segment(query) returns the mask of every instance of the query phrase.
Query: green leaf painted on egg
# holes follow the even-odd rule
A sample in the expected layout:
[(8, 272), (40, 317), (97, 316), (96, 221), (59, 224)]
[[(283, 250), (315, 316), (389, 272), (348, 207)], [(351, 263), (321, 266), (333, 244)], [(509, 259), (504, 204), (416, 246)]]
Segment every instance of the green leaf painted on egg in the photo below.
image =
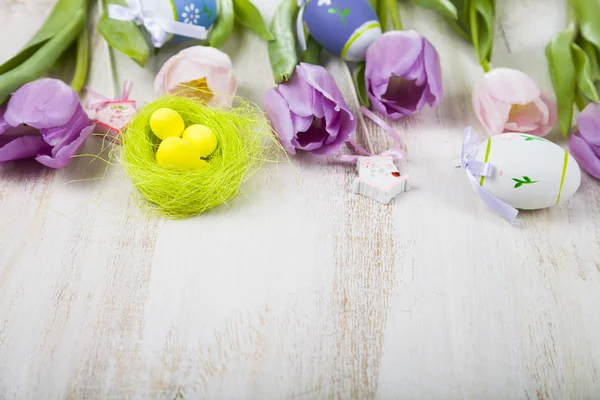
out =
[(529, 184), (534, 184), (540, 182), (531, 180), (531, 178), (527, 176), (523, 176), (522, 179), (518, 178), (513, 178), (511, 179), (517, 183), (514, 186), (514, 188), (518, 188), (524, 185)]

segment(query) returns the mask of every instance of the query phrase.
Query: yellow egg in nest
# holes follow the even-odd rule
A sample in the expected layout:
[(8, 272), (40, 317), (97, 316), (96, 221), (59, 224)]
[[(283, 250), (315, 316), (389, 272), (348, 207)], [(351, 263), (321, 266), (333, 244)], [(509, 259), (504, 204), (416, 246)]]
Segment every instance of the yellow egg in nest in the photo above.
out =
[(162, 107), (153, 112), (150, 118), (150, 127), (153, 133), (160, 139), (164, 140), (170, 137), (175, 137), (180, 138), (185, 128), (185, 125), (183, 119), (179, 113), (170, 108)]
[(182, 138), (192, 144), (198, 153), (200, 157), (208, 157), (216, 150), (218, 142), (216, 135), (209, 127), (199, 124), (195, 124), (186, 128), (183, 134)]
[(198, 169), (204, 167), (208, 164), (206, 161), (201, 159), (193, 145), (191, 143), (184, 139), (176, 137), (169, 137), (161, 142), (156, 153), (156, 159), (158, 164), (166, 168), (176, 170), (187, 170)]

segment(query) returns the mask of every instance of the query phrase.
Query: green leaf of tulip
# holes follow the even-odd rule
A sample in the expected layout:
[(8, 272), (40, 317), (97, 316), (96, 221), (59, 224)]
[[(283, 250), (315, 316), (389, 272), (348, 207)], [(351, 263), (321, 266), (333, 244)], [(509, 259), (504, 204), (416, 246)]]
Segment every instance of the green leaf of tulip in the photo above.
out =
[(217, 48), (220, 48), (228, 39), (233, 31), (234, 19), (234, 9), (232, 0), (219, 0), (219, 13), (213, 27), (210, 32), (209, 41), (210, 46)]
[(370, 100), (368, 96), (368, 92), (366, 87), (365, 76), (365, 62), (358, 64), (358, 65), (353, 74), (354, 83), (360, 104), (368, 108), (371, 106)]
[(263, 39), (270, 42), (275, 39), (267, 27), (259, 10), (248, 0), (233, 0), (235, 19), (242, 25), (252, 30), (260, 36)]
[(270, 30), (276, 39), (268, 43), (268, 48), (269, 58), (275, 81), (278, 84), (289, 79), (293, 73), (299, 61), (296, 49), (295, 26), (296, 21), (295, 18), (298, 11), (297, 0), (283, 0), (278, 7), (270, 25)]
[(23, 63), (45, 44), (52, 37), (63, 30), (72, 20), (77, 11), (81, 10), (85, 10), (86, 4), (85, 0), (59, 0), (56, 4), (53, 10), (40, 29), (20, 52), (0, 66), (0, 74), (4, 74)]
[(572, 53), (572, 45), (574, 34), (574, 29), (569, 29), (555, 35), (546, 48), (545, 52), (548, 60), (551, 79), (556, 94), (558, 109), (558, 114), (561, 131), (564, 137), (567, 136), (571, 127), (573, 115), (573, 104), (575, 100), (576, 80), (576, 69)]
[(23, 63), (0, 76), (0, 104), (4, 103), (12, 93), (26, 83), (36, 80), (49, 70), (69, 46), (76, 40), (83, 28), (86, 20), (86, 11), (84, 7), (78, 11), (70, 18), (70, 22), (64, 26), (62, 30), (44, 43), (36, 52)]
[(127, 6), (127, 3), (123, 0), (107, 0), (105, 6), (105, 10), (98, 24), (98, 30), (108, 43), (112, 47), (133, 59), (138, 64), (144, 68), (150, 55), (150, 49), (140, 28), (132, 21), (122, 21), (111, 19), (107, 15), (106, 7), (110, 4), (115, 4)]
[(455, 5), (449, 0), (414, 0), (414, 3), (420, 6), (427, 8), (432, 9), (438, 12), (444, 16), (453, 20), (456, 20), (458, 17), (458, 13)]
[(481, 63), (490, 61), (492, 52), (495, 16), (495, 4), (493, 0), (470, 0), (469, 7), (469, 24), (471, 32), (471, 39)]
[(600, 50), (600, 2), (597, 0), (572, 0), (573, 7), (575, 11), (579, 25), (581, 35), (589, 42), (595, 46), (597, 50)]
[(582, 94), (595, 102), (599, 102), (600, 100), (592, 75), (591, 68), (591, 63), (586, 53), (575, 43), (571, 43), (571, 48), (576, 71), (577, 81), (577, 85)]
[(600, 57), (600, 53), (590, 42), (586, 41), (583, 37), (579, 36), (576, 41), (577, 44), (586, 54), (590, 63), (591, 72), (592, 78), (594, 82), (600, 80), (600, 66), (599, 62)]

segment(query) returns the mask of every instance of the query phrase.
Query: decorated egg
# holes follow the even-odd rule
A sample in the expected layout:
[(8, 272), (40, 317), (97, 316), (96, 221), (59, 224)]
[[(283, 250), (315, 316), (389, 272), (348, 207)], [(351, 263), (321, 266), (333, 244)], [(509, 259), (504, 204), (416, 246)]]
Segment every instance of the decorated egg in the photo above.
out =
[(577, 190), (580, 184), (581, 174), (579, 166), (572, 156), (559, 146), (541, 137), (526, 134), (514, 133), (508, 133), (490, 137), (478, 147), (475, 159), (479, 161), (490, 163), (494, 166), (494, 174), (490, 177), (482, 177), (478, 178), (481, 185), (497, 198), (517, 209), (530, 210), (545, 208), (568, 200)]
[[(217, 4), (216, 0), (142, 0), (143, 9), (151, 15), (158, 16), (165, 18), (170, 17), (175, 21), (204, 27), (208, 29), (212, 26), (216, 19), (217, 15)], [(190, 39), (186, 37), (177, 35), (171, 35), (170, 43), (179, 43)]]
[(312, 37), (328, 51), (349, 61), (363, 61), (368, 47), (381, 35), (381, 26), (376, 14), (368, 0), (310, 0), (304, 7), (302, 17), (306, 28)]

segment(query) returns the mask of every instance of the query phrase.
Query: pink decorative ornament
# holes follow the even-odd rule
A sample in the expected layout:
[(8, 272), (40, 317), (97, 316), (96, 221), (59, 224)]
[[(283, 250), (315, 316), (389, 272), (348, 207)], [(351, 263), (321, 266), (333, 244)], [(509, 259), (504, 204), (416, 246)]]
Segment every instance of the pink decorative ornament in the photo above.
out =
[(95, 111), (94, 121), (96, 124), (95, 132), (98, 133), (108, 134), (114, 137), (118, 137), (119, 132), (126, 128), (129, 123), (137, 113), (136, 101), (128, 99), (132, 86), (132, 82), (126, 81), (123, 86), (121, 98), (116, 100), (111, 100), (98, 93), (88, 89), (89, 99), (86, 104), (86, 108)]
[(473, 106), (476, 116), (484, 127), (488, 135), (495, 135), (507, 132), (518, 132), (541, 136), (547, 135), (555, 124), (557, 117), (557, 110), (555, 101), (540, 90), (536, 83), (528, 76), (520, 71), (507, 68), (496, 68), (485, 74), (484, 78), (478, 83), (473, 91), (472, 98)]
[(387, 204), (394, 198), (401, 193), (410, 189), (410, 181), (408, 176), (402, 176), (394, 164), (392, 156), (374, 157), (361, 157), (358, 161), (358, 165), (359, 177), (355, 178), (352, 189), (354, 193), (369, 197), (383, 204)]

